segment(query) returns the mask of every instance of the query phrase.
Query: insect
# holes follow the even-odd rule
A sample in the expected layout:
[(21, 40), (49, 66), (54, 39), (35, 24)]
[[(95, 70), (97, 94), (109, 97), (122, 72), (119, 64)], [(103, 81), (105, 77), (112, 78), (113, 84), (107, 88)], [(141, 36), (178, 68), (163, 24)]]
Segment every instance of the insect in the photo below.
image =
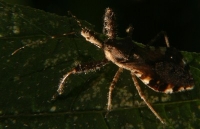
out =
[(112, 107), (112, 92), (123, 70), (124, 69), (130, 71), (132, 79), (139, 94), (149, 108), (160, 121), (164, 124), (164, 121), (145, 98), (139, 85), (138, 80), (139, 79), (146, 85), (150, 88), (157, 92), (167, 93), (171, 93), (184, 91), (193, 89), (194, 85), (194, 81), (192, 75), (190, 74), (188, 65), (185, 62), (182, 55), (177, 49), (170, 47), (169, 43), (168, 38), (163, 32), (167, 48), (159, 48), (147, 46), (142, 48), (132, 42), (131, 36), (133, 29), (131, 26), (127, 29), (128, 37), (121, 39), (116, 39), (116, 31), (115, 14), (111, 8), (106, 8), (105, 11), (103, 27), (103, 32), (108, 38), (104, 41), (98, 38), (97, 34), (93, 31), (87, 28), (82, 27), (81, 23), (76, 17), (71, 14), (81, 28), (81, 35), (89, 42), (93, 44), (99, 48), (103, 51), (105, 55), (105, 59), (101, 61), (96, 62), (92, 62), (84, 64), (80, 64), (65, 74), (62, 78), (58, 87), (57, 94), (52, 97), (55, 99), (57, 95), (61, 95), (64, 91), (64, 85), (67, 78), (72, 74), (82, 73), (96, 70), (106, 65), (111, 62), (118, 66), (119, 68), (114, 77), (110, 85), (108, 95), (107, 110), (110, 111)]
[[(112, 63), (116, 64), (119, 68), (114, 77), (109, 87), (107, 109), (109, 112), (112, 108), (112, 93), (121, 73), (123, 72), (123, 69), (130, 71), (134, 84), (140, 96), (144, 101), (157, 118), (163, 123), (165, 123), (163, 119), (159, 115), (153, 108), (150, 103), (146, 99), (138, 83), (138, 78), (146, 85), (150, 88), (157, 92), (167, 93), (171, 93), (194, 89), (194, 81), (189, 71), (189, 67), (188, 66), (183, 59), (183, 57), (180, 52), (176, 49), (170, 47), (169, 42), (167, 37), (163, 32), (167, 48), (159, 48), (147, 46), (145, 47), (141, 47), (133, 43), (131, 37), (133, 29), (130, 25), (127, 30), (128, 34), (127, 38), (119, 39), (116, 38), (116, 31), (115, 14), (111, 8), (106, 8), (104, 18), (103, 28), (103, 32), (107, 37), (106, 41), (99, 40), (97, 33), (87, 28), (84, 28), (79, 20), (75, 16), (71, 15), (76, 21), (81, 28), (81, 35), (89, 42), (93, 44), (99, 48), (103, 51), (105, 55), (105, 59), (101, 61), (87, 63), (78, 65), (64, 75), (59, 84), (57, 92), (52, 98), (53, 100), (56, 99), (57, 95), (61, 95), (64, 91), (65, 83), (67, 78), (72, 74), (82, 73), (87, 72), (94, 72), (98, 69), (112, 62)], [(32, 45), (30, 44), (13, 51), (12, 55), (27, 46)], [(73, 32), (70, 34), (74, 34)]]

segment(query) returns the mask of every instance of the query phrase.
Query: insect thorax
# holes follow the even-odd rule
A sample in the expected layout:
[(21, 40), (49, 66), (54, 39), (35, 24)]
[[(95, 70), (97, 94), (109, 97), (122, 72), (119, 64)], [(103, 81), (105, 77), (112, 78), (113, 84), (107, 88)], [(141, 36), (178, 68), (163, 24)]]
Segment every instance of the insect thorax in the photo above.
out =
[(105, 54), (106, 58), (114, 63), (121, 63), (126, 62), (130, 60), (130, 55), (132, 51), (133, 50), (135, 45), (133, 43), (130, 38), (125, 38), (123, 39), (109, 39), (104, 42), (104, 49), (103, 47)]

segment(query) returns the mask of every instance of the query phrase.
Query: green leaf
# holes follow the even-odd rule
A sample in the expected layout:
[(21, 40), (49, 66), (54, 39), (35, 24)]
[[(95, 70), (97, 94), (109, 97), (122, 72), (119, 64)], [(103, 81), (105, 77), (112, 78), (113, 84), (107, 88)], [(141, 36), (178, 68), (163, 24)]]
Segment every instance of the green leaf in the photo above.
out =
[[(0, 1), (0, 58), (1, 56), (0, 87), (1, 94), (0, 101), (0, 128), (90, 128), (101, 129), (110, 128), (114, 129), (123, 128), (144, 128), (148, 129), (161, 128), (196, 128), (200, 126), (200, 99), (200, 90), (199, 86), (200, 82), (200, 54), (191, 52), (182, 52), (182, 53), (191, 66), (191, 72), (195, 80), (195, 89), (190, 91), (173, 94), (165, 94), (154, 92), (145, 85), (141, 83), (141, 87), (148, 100), (153, 106), (160, 116), (166, 120), (167, 125), (161, 124), (147, 107), (138, 94), (133, 84), (129, 71), (124, 71), (113, 92), (113, 97), (112, 102), (113, 106), (113, 110), (106, 115), (107, 94), (110, 83), (117, 69), (114, 64), (109, 64), (100, 70), (93, 73), (74, 75), (70, 76), (67, 81), (64, 94), (54, 102), (50, 102), (51, 98), (57, 89), (60, 78), (78, 63), (92, 61), (100, 60), (104, 59), (104, 53), (92, 44), (86, 42), (84, 38), (80, 36), (80, 28), (73, 18), (63, 17), (27, 7), (15, 5), (10, 5)], [(33, 43), (13, 55), (10, 54), (22, 46)], [(93, 27), (88, 22), (80, 21), (85, 26)], [(53, 39), (50, 37), (56, 35), (62, 35), (64, 32), (68, 36), (57, 36)], [(77, 34), (70, 34), (74, 32)]]

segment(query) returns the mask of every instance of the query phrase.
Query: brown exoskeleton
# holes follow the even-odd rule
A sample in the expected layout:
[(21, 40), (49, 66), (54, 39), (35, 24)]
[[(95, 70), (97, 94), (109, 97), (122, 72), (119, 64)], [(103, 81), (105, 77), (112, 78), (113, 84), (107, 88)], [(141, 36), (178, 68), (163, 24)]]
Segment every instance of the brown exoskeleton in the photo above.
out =
[[(60, 96), (64, 90), (64, 83), (67, 77), (72, 74), (81, 73), (90, 71), (94, 71), (99, 68), (104, 66), (110, 62), (116, 64), (119, 68), (114, 77), (110, 85), (109, 90), (108, 97), (107, 110), (110, 111), (112, 106), (111, 101), (112, 100), (111, 96), (115, 85), (119, 78), (120, 74), (125, 69), (130, 71), (133, 80), (137, 90), (140, 96), (144, 101), (157, 118), (163, 123), (165, 123), (163, 119), (157, 113), (146, 99), (142, 92), (137, 79), (138, 78), (146, 85), (155, 91), (159, 92), (168, 93), (178, 92), (193, 89), (194, 81), (190, 73), (188, 68), (183, 59), (183, 57), (179, 51), (169, 46), (169, 42), (167, 37), (164, 33), (165, 40), (167, 47), (163, 49), (151, 47), (146, 47), (142, 48), (133, 43), (131, 38), (132, 26), (127, 29), (129, 36), (123, 39), (116, 39), (116, 35), (115, 14), (111, 8), (106, 8), (104, 18), (104, 27), (103, 31), (107, 38), (105, 41), (100, 40), (95, 32), (87, 28), (82, 27), (80, 21), (76, 17), (72, 15), (77, 22), (81, 28), (81, 35), (89, 42), (93, 44), (104, 51), (106, 59), (101, 61), (88, 63), (79, 65), (64, 75), (60, 82), (59, 87), (57, 91)], [(52, 97), (55, 99), (56, 95)]]

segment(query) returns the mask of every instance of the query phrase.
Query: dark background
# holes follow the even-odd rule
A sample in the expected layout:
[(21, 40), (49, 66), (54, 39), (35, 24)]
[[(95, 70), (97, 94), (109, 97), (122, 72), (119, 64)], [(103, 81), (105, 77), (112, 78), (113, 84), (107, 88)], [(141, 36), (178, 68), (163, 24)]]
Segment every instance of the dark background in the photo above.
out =
[[(170, 41), (170, 45), (184, 51), (189, 51), (200, 52), (200, 1), (198, 0), (142, 0), (118, 0), (120, 1), (112, 0), (57, 0), (58, 1), (52, 0), (45, 1), (41, 0), (22, 0), (18, 2), (21, 4), (26, 5), (43, 10), (47, 12), (55, 13), (62, 16), (66, 16), (69, 10), (80, 19), (85, 20), (89, 22), (94, 25), (97, 32), (102, 32), (102, 24), (104, 11), (106, 7), (111, 7), (116, 12), (118, 27), (118, 36), (121, 37), (125, 36), (125, 30), (130, 23), (134, 28), (133, 39), (138, 42), (144, 43), (148, 43), (156, 34), (163, 30), (167, 32)], [(17, 3), (17, 1), (10, 1), (10, 3)], [(164, 43), (159, 45), (165, 45)]]
[[(33, 49), (28, 48), (24, 49), (8, 59), (3, 50), (1, 53), (2, 70), (3, 76), (0, 78), (3, 80), (1, 86), (2, 96), (2, 101), (0, 104), (4, 108), (3, 113), (8, 112), (5, 116), (13, 113), (19, 115), (24, 112), (31, 115), (31, 117), (13, 118), (3, 119), (7, 125), (13, 125), (16, 129), (17, 125), (12, 122), (25, 126), (28, 125), (45, 127), (53, 128), (66, 127), (66, 122), (71, 124), (74, 128), (80, 125), (86, 125), (90, 119), (97, 118), (93, 113), (86, 114), (77, 121), (77, 123), (73, 123), (74, 116), (68, 118), (68, 114), (62, 115), (62, 111), (71, 113), (71, 104), (73, 109), (81, 106), (81, 110), (85, 111), (93, 109), (98, 105), (106, 106), (108, 87), (112, 79), (117, 68), (112, 64), (98, 72), (85, 75), (74, 76), (70, 79), (72, 83), (66, 89), (65, 95), (59, 100), (52, 104), (48, 102), (56, 91), (59, 80), (72, 66), (73, 62), (80, 59), (86, 62), (87, 60), (92, 61), (91, 59), (101, 59), (93, 57), (104, 56), (96, 53), (93, 45), (89, 50), (92, 51), (88, 56), (84, 56), (75, 54), (69, 57), (66, 52), (75, 50), (83, 54), (85, 46), (75, 47), (72, 49), (69, 47), (64, 47), (72, 44), (79, 45), (79, 42), (70, 42), (63, 41), (59, 44), (58, 40), (50, 41), (46, 44), (40, 46)], [(199, 0), (186, 1), (182, 0), (162, 0), (162, 2), (154, 1), (118, 1), (89, 0), (85, 2), (84, 0), (58, 1), (28, 1), (28, 3), (18, 3), (28, 6), (41, 9), (48, 12), (55, 13), (62, 16), (66, 16), (68, 9), (80, 19), (84, 19), (93, 24), (96, 25), (95, 30), (101, 32), (104, 11), (106, 7), (111, 7), (116, 13), (118, 21), (118, 36), (125, 36), (125, 30), (128, 25), (132, 24), (134, 28), (133, 39), (138, 42), (147, 43), (160, 31), (165, 30), (168, 34), (171, 45), (181, 50), (199, 52), (200, 44), (200, 16), (199, 18), (200, 7)], [(172, 94), (168, 97), (162, 94), (157, 93), (144, 86), (141, 87), (148, 90), (147, 95), (159, 96), (159, 98), (168, 98), (163, 104), (159, 102), (156, 108), (158, 112), (165, 115), (171, 122), (170, 126), (175, 127), (179, 126), (183, 128), (192, 127), (199, 127), (199, 111), (198, 107), (199, 89), (199, 54), (192, 54), (191, 71), (195, 78), (195, 90), (188, 92), (184, 92), (177, 94)], [(113, 127), (123, 127), (117, 125), (122, 125), (133, 121), (145, 123), (145, 127), (162, 127), (154, 123), (156, 119), (149, 109), (144, 107), (138, 108), (133, 107), (131, 110), (124, 110), (113, 112), (108, 120)], [(135, 101), (142, 102), (134, 87), (129, 75), (126, 71), (121, 77), (118, 84), (119, 88), (126, 86), (128, 92), (132, 93)], [(81, 97), (87, 94), (93, 94), (93, 88), (98, 83), (101, 78), (106, 80), (98, 86), (102, 89), (94, 100), (81, 102)], [(45, 114), (42, 116), (36, 116), (32, 113), (46, 112), (50, 115), (49, 110), (54, 104), (58, 107), (56, 111), (60, 114), (50, 117)], [(23, 45), (17, 41), (14, 43), (10, 42), (5, 48), (7, 55)], [(44, 62), (49, 59), (52, 60), (57, 59), (57, 51), (59, 55), (66, 54), (67, 58), (61, 58), (56, 64), (50, 63), (51, 66), (47, 69), (44, 65)], [(118, 97), (117, 91), (121, 91), (116, 89), (114, 94), (116, 99), (116, 103), (127, 99)], [(93, 122), (90, 126), (100, 123), (105, 123), (101, 116), (100, 121)], [(166, 44), (160, 43), (164, 46)], [(134, 100), (130, 98), (131, 102)], [(19, 46), (13, 46), (15, 44)], [(84, 48), (79, 50), (78, 48)], [(67, 60), (73, 60), (70, 62)], [(92, 45), (88, 43), (87, 45)]]

